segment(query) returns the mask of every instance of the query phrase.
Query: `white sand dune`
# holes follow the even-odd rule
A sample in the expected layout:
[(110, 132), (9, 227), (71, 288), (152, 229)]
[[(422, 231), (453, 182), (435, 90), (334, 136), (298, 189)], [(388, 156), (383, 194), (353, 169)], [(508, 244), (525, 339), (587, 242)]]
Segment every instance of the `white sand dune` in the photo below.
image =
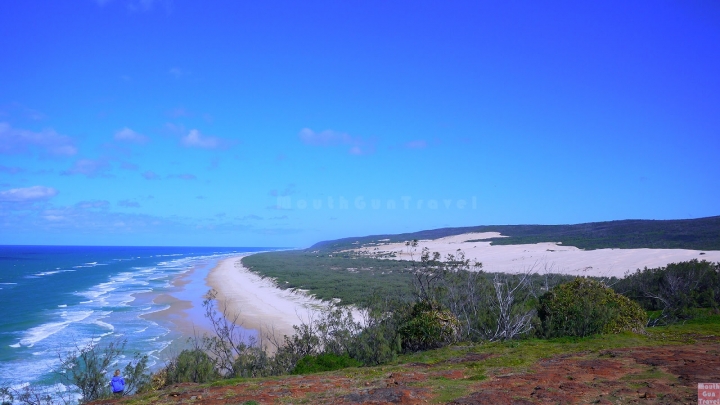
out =
[[(498, 232), (470, 233), (446, 237), (434, 240), (420, 240), (413, 256), (418, 261), (422, 248), (426, 247), (432, 252), (438, 252), (444, 257), (448, 254), (456, 254), (458, 250), (463, 251), (469, 260), (483, 262), (483, 270), (491, 272), (519, 273), (529, 271), (541, 273), (556, 273), (578, 275), (623, 277), (626, 272), (646, 267), (661, 267), (670, 263), (696, 259), (720, 262), (720, 251), (702, 251), (679, 249), (602, 249), (585, 251), (572, 246), (564, 246), (557, 243), (547, 243), (491, 246), (488, 238), (503, 237)], [(206, 283), (216, 291), (220, 310), (225, 307), (230, 317), (237, 315), (237, 323), (246, 328), (265, 332), (272, 329), (277, 337), (294, 334), (293, 326), (312, 318), (317, 319), (320, 312), (331, 304), (296, 291), (279, 289), (271, 279), (263, 278), (243, 267), (240, 261), (243, 255), (221, 261), (207, 276)], [(374, 245), (353, 250), (369, 256), (385, 257), (393, 252), (395, 260), (410, 259), (411, 251), (402, 243), (387, 243)], [(356, 319), (360, 319), (359, 313), (355, 313)]]
[[(558, 273), (576, 275), (615, 277), (623, 277), (627, 271), (633, 272), (637, 269), (659, 267), (672, 263), (695, 259), (713, 262), (720, 262), (720, 251), (703, 251), (680, 249), (608, 249), (584, 250), (571, 246), (566, 246), (556, 243), (546, 243), (515, 245), (501, 245), (491, 246), (489, 241), (467, 242), (471, 240), (484, 240), (503, 236), (496, 232), (469, 233), (430, 240), (420, 240), (414, 253), (415, 259), (419, 260), (421, 249), (427, 247), (432, 252), (438, 252), (444, 257), (448, 254), (456, 254), (458, 249), (463, 251), (467, 259), (482, 262), (484, 271), (491, 272), (518, 273), (530, 271), (541, 273)], [(410, 260), (410, 253), (404, 242), (374, 245), (352, 250), (372, 256), (381, 257), (390, 253), (396, 254), (390, 259), (401, 260)]]

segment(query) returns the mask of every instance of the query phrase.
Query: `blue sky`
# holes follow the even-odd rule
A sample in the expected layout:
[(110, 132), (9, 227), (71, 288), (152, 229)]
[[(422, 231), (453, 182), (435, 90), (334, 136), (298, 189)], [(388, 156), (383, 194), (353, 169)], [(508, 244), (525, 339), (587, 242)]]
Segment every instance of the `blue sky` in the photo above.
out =
[(442, 227), (499, 224), (559, 224), (624, 219), (675, 219), (719, 215), (720, 187), (720, 6), (716, 1), (540, 2), (236, 1), (85, 0), (54, 2), (27, 0), (4, 2), (0, 24), (0, 244), (306, 246), (321, 240), (357, 235), (404, 232)]

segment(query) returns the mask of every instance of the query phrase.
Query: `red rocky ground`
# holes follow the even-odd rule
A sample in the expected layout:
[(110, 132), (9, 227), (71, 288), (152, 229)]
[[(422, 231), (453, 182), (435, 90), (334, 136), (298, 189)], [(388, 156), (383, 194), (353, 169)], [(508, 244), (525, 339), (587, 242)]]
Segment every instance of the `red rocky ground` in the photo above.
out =
[(477, 370), (491, 355), (469, 354), (433, 365), (415, 363), (385, 368), (363, 369), (311, 375), (246, 381), (229, 386), (203, 387), (192, 384), (181, 384), (151, 396), (102, 401), (96, 403), (173, 404), (235, 405), (255, 402), (261, 404), (408, 404), (445, 403), (447, 398), (457, 398), (451, 404), (523, 405), (528, 404), (697, 404), (697, 382), (720, 382), (720, 345), (714, 340), (689, 345), (667, 346), (610, 350), (592, 353), (577, 353), (544, 359), (521, 371), (510, 368), (487, 369), (483, 380), (476, 382)]

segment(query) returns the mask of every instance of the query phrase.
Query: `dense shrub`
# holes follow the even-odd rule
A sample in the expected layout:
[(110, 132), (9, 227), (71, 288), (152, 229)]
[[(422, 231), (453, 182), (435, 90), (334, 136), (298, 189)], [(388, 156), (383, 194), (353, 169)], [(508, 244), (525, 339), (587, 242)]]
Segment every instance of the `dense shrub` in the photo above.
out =
[(638, 270), (621, 280), (613, 286), (615, 290), (637, 301), (647, 311), (661, 311), (660, 316), (654, 320), (653, 324), (666, 323), (692, 318), (698, 308), (706, 308), (719, 309), (720, 303), (720, 263), (712, 263), (705, 261), (694, 260), (670, 264), (665, 267)]
[(569, 336), (585, 336), (601, 333), (616, 333), (627, 330), (634, 331), (641, 331), (647, 322), (647, 315), (638, 304), (619, 294), (597, 281), (585, 278), (578, 278), (572, 281), (558, 286), (540, 297), (539, 302), (538, 314), (540, 322), (537, 329), (539, 334), (546, 337)]
[(419, 301), (413, 305), (412, 310), (409, 316), (402, 325), (399, 330), (403, 350), (408, 351), (417, 351), (438, 348), (445, 346), (456, 341), (460, 324), (457, 319), (450, 311), (441, 309), (438, 304), (426, 301)]
[(216, 369), (213, 361), (210, 356), (200, 349), (193, 349), (191, 350), (184, 350), (172, 361), (165, 367), (165, 384), (170, 384), (184, 382), (189, 382), (202, 383), (214, 381), (221, 377)]
[(351, 367), (358, 367), (363, 364), (347, 355), (338, 356), (338, 355), (331, 353), (324, 353), (324, 354), (302, 357), (291, 374), (304, 374), (336, 370)]

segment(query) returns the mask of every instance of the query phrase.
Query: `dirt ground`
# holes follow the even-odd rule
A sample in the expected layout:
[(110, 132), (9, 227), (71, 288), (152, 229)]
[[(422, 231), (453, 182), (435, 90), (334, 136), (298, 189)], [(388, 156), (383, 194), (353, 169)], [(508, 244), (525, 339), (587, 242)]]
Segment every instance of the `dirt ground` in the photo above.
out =
[(409, 404), (444, 403), (449, 391), (452, 398), (453, 383), (466, 382), (458, 390), (463, 396), (448, 403), (464, 405), (579, 404), (697, 404), (697, 382), (720, 382), (720, 344), (713, 339), (691, 345), (682, 345), (609, 350), (591, 353), (575, 353), (544, 359), (519, 372), (513, 368), (496, 369), (476, 381), (478, 368), (490, 355), (470, 354), (432, 365), (421, 363), (406, 364), (387, 373), (361, 377), (350, 371), (247, 381), (230, 386), (202, 387), (192, 384), (179, 384), (152, 398), (98, 401), (97, 404), (136, 403), (226, 405), (259, 404)]

